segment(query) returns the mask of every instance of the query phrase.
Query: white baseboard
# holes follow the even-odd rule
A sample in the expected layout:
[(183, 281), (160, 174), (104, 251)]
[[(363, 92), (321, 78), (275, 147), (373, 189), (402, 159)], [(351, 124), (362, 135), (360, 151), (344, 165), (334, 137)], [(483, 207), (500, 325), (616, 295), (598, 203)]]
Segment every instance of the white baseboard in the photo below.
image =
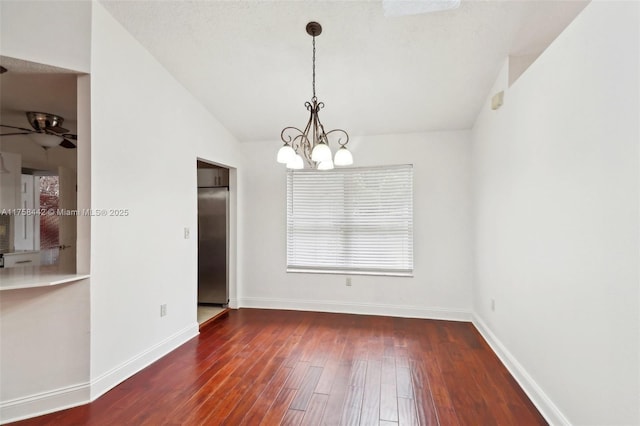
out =
[(239, 308), (254, 308), (325, 312), (371, 315), (393, 316), (397, 317), (463, 321), (470, 322), (472, 318), (471, 312), (469, 311), (434, 307), (430, 308), (400, 305), (380, 304), (327, 301), (249, 297), (238, 299), (237, 304)]
[(0, 404), (0, 424), (8, 423), (42, 415), (61, 410), (70, 408), (81, 405), (89, 402), (90, 386), (87, 382), (27, 396), (10, 400), (4, 401)]
[(569, 421), (518, 361), (508, 350), (478, 315), (474, 314), (472, 322), (477, 329), (520, 386), (550, 425), (572, 425)]
[(103, 374), (91, 381), (91, 391), (90, 400), (93, 401), (114, 387), (180, 346), (192, 338), (199, 334), (199, 325), (196, 323), (181, 330), (157, 344), (125, 362)]
[(192, 338), (198, 335), (199, 331), (198, 323), (194, 323), (120, 365), (105, 373), (88, 383), (84, 383), (2, 402), (0, 404), (0, 424), (26, 419), (85, 404), (93, 401), (120, 383), (127, 379)]

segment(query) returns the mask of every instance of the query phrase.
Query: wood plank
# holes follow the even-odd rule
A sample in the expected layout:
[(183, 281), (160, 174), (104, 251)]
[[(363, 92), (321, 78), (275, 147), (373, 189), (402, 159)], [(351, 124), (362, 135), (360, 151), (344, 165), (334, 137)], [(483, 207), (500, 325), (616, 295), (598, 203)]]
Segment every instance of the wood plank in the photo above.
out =
[(398, 410), (396, 390), (396, 384), (381, 384), (380, 409), (380, 420), (394, 421), (398, 422)]
[(434, 426), (439, 424), (432, 396), (429, 389), (414, 387), (414, 398), (416, 409), (416, 415), (419, 424), (425, 426)]
[(397, 394), (398, 398), (406, 398), (413, 399), (414, 395), (412, 383), (411, 374), (410, 368), (406, 367), (396, 367), (396, 386)]
[(323, 369), (322, 367), (309, 367), (307, 371), (297, 394), (289, 409), (305, 411), (316, 387)]
[(391, 357), (382, 357), (381, 374), (381, 384), (396, 384), (396, 375), (395, 358)]
[(295, 365), (293, 370), (286, 383), (285, 382), (285, 387), (291, 389), (299, 389), (303, 382), (309, 368), (309, 362), (298, 361)]
[(240, 424), (253, 425), (259, 424), (274, 403), (278, 396), (292, 370), (292, 368), (283, 367), (277, 371), (271, 381), (269, 381), (268, 385), (256, 401), (253, 406), (249, 409)]
[(303, 419), (304, 415), (304, 411), (289, 409), (286, 413), (280, 424), (282, 426), (295, 426), (300, 425)]
[(366, 374), (361, 417), (360, 422), (361, 426), (373, 425), (377, 423), (380, 417), (380, 405), (381, 383), (381, 362), (376, 359), (370, 360), (367, 363), (367, 369)]
[(417, 417), (416, 408), (415, 404), (413, 399), (403, 398), (398, 397), (398, 410), (399, 426), (417, 426), (419, 425)]
[(322, 422), (327, 425), (337, 425), (341, 420), (345, 402), (349, 379), (349, 376), (351, 365), (347, 363), (341, 363), (336, 374), (336, 378), (333, 383), (331, 388)]
[(328, 400), (328, 395), (322, 394), (314, 393), (311, 398), (308, 405), (301, 425), (308, 426), (316, 426), (322, 424), (322, 420), (324, 413)]
[(359, 386), (348, 386), (346, 394), (342, 417), (339, 425), (355, 426), (359, 425), (361, 416), (364, 388)]
[[(324, 363), (323, 367), (323, 371), (316, 388), (315, 392), (328, 395), (334, 381), (340, 365), (340, 359), (345, 347), (347, 343), (345, 336), (338, 334), (332, 340), (332, 344), (327, 359)], [(341, 329), (338, 327), (333, 329), (335, 331)]]
[(284, 387), (281, 390), (276, 399), (264, 416), (259, 425), (269, 426), (279, 424), (280, 424), (286, 413), (291, 402), (294, 398), (297, 390)]

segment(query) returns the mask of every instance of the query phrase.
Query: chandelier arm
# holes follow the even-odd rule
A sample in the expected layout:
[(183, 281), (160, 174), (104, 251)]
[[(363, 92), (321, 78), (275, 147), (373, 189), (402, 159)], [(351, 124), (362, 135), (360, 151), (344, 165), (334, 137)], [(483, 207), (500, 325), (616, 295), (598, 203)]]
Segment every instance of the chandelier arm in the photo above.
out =
[(295, 152), (298, 153), (298, 151), (304, 144), (305, 139), (307, 139), (305, 135), (302, 133), (300, 133), (293, 138), (291, 145)]
[(319, 130), (317, 110), (316, 109), (313, 115), (313, 146), (314, 146), (319, 143), (319, 137), (318, 139)]
[(318, 122), (320, 130), (320, 141), (324, 142), (327, 145), (329, 145), (329, 141), (328, 141), (326, 133), (324, 127), (319, 118), (319, 115), (318, 118)]
[[(316, 115), (320, 130), (320, 141), (324, 142), (325, 144), (329, 145), (329, 141), (327, 137), (327, 134), (317, 112)], [(317, 105), (321, 106), (320, 105), (324, 106), (325, 105), (321, 102)]]
[(283, 129), (281, 133), (281, 140), (287, 144), (291, 144), (294, 139), (291, 135), (286, 132), (289, 130), (294, 130), (300, 133), (300, 134), (304, 133), (299, 129), (295, 127), (291, 126)]
[(311, 168), (315, 168), (316, 164), (315, 163), (311, 158), (312, 149), (310, 143), (306, 143), (302, 145), (303, 150), (302, 148), (303, 157), (306, 162)]
[(348, 133), (344, 130), (340, 129), (333, 129), (325, 134), (325, 137), (335, 132), (339, 132), (343, 134), (344, 135), (346, 139), (344, 143), (340, 142), (342, 141), (342, 138), (338, 138), (337, 143), (342, 147), (346, 146), (347, 145), (349, 141), (349, 137)]
[(306, 161), (311, 167), (314, 164), (311, 161), (311, 151), (313, 146), (308, 136), (310, 128), (312, 124), (313, 116), (313, 110), (311, 110), (307, 123), (304, 130), (301, 135), (301, 139), (299, 143), (300, 150), (302, 155)]
[(308, 141), (308, 134), (312, 123), (313, 117), (313, 110), (309, 110), (311, 111), (307, 123), (303, 132), (305, 136), (307, 139)]
[(309, 140), (309, 132), (311, 128), (314, 117), (314, 106), (309, 101), (304, 104), (309, 112), (309, 117), (307, 123), (303, 132), (305, 140), (306, 140), (306, 144), (311, 147), (308, 149), (303, 149), (302, 152), (303, 155), (309, 164), (310, 158), (310, 153), (308, 156), (307, 154), (313, 147), (313, 142)]

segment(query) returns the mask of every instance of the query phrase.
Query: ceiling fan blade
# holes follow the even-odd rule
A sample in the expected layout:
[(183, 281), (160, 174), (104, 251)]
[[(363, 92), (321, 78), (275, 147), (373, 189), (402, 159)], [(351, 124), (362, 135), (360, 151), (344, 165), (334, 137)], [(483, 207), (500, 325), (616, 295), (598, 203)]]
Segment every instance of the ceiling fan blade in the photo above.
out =
[(68, 133), (64, 134), (61, 136), (67, 139), (76, 140), (77, 140), (77, 135)]
[(69, 132), (69, 130), (65, 128), (58, 126), (50, 126), (45, 128), (45, 131), (49, 131), (58, 134), (63, 134)]
[(62, 140), (62, 141), (59, 145), (65, 148), (70, 149), (75, 149), (76, 147), (76, 145), (72, 142), (66, 138)]
[(22, 135), (29, 135), (35, 132), (17, 132), (15, 133), (8, 133), (0, 134), (0, 136), (5, 136)]
[(31, 133), (34, 132), (33, 130), (20, 127), (14, 126), (4, 125), (0, 124), (0, 127), (3, 127), (15, 129), (22, 130), (22, 131)]

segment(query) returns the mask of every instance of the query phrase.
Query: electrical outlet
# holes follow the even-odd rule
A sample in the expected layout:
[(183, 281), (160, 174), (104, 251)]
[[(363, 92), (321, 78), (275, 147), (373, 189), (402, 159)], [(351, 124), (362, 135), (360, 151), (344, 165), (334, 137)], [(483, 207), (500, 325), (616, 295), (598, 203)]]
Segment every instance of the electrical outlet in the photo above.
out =
[(346, 277), (346, 286), (352, 286), (352, 278), (350, 277)]
[(167, 315), (167, 306), (166, 304), (162, 304), (161, 306), (160, 304), (160, 316), (163, 317)]
[(491, 302), (491, 310), (494, 311), (495, 311), (495, 299), (492, 298), (490, 302)]
[(190, 237), (190, 228), (186, 227), (184, 229), (184, 239), (189, 239)]

